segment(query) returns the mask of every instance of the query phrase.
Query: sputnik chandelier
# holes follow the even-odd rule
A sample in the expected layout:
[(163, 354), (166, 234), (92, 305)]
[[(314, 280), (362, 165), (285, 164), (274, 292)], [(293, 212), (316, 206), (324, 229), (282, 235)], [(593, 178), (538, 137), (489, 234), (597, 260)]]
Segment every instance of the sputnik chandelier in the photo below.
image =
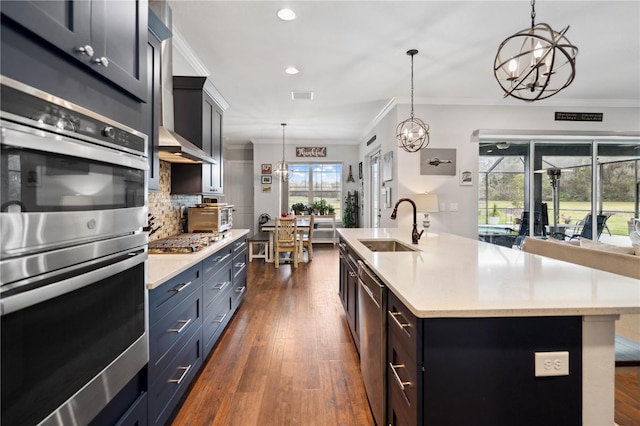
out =
[(558, 33), (545, 23), (535, 24), (535, 0), (531, 0), (531, 27), (520, 31), (505, 39), (499, 47), (494, 64), (494, 73), (495, 77), (505, 93), (504, 97), (510, 96), (526, 101), (534, 101), (544, 99), (554, 95), (571, 84), (575, 76), (575, 59), (578, 53), (578, 48), (569, 42), (565, 35), (568, 30), (569, 25)]
[(411, 112), (409, 118), (399, 123), (396, 130), (398, 146), (408, 152), (416, 152), (428, 146), (429, 142), (429, 126), (418, 118), (414, 117), (414, 110), (413, 99), (414, 95), (413, 84), (413, 63), (414, 57), (419, 51), (415, 49), (408, 50), (406, 54), (411, 56)]

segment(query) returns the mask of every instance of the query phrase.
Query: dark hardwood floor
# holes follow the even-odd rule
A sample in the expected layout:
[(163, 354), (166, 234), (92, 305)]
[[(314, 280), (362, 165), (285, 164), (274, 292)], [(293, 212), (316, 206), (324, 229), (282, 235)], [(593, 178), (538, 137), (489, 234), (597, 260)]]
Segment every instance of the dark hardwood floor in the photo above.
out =
[(249, 264), (247, 297), (211, 355), (174, 420), (174, 425), (365, 425), (374, 425), (360, 375), (358, 357), (344, 319), (344, 312), (338, 296), (338, 250), (331, 245), (315, 245), (313, 262), (299, 264), (296, 270), (286, 263), (276, 270), (273, 264), (265, 264), (259, 259)]
[[(333, 245), (314, 245), (314, 260), (295, 269), (288, 265), (281, 265), (277, 271), (272, 264), (265, 264), (260, 260), (249, 263), (248, 276), (249, 289), (246, 299), (210, 356), (173, 421), (174, 426), (236, 425), (240, 426), (299, 425), (374, 425), (359, 370), (359, 361), (344, 318), (344, 312), (338, 296), (338, 250)], [(638, 370), (618, 369), (616, 376), (616, 423), (620, 426), (640, 426), (640, 386), (638, 382)]]

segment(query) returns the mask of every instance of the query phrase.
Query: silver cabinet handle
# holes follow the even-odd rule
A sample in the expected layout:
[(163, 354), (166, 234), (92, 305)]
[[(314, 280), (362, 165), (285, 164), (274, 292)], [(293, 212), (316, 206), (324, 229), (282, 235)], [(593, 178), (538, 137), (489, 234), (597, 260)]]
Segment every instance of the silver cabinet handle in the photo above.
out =
[(403, 392), (404, 392), (407, 386), (411, 386), (411, 382), (403, 382), (400, 378), (396, 370), (398, 368), (405, 368), (404, 364), (397, 364), (389, 363), (395, 379), (398, 385)]
[(94, 62), (98, 65), (102, 66), (106, 68), (109, 66), (109, 62), (108, 58), (103, 56), (94, 60)]
[(241, 286), (243, 287), (239, 287), (234, 291), (237, 293), (241, 294), (246, 290), (246, 286)]
[(235, 267), (238, 268), (242, 268), (244, 267), (246, 263), (242, 262), (239, 262), (235, 264)]
[(409, 336), (410, 336), (408, 329), (412, 326), (408, 323), (402, 323), (398, 320), (397, 316), (403, 315), (399, 312), (396, 312), (388, 311), (389, 314), (393, 320), (396, 325)]
[(222, 323), (226, 317), (227, 315), (227, 313), (223, 314), (220, 314), (212, 321), (218, 323)]
[(230, 281), (226, 281), (218, 283), (212, 287), (213, 289), (217, 290), (221, 290), (228, 284), (230, 284)]
[(351, 271), (349, 271), (349, 276), (354, 277), (358, 276), (357, 275), (357, 274)]
[(172, 289), (172, 291), (179, 292), (183, 290), (187, 287), (193, 283), (190, 281), (186, 282), (184, 282)]
[(171, 332), (180, 333), (189, 325), (192, 320), (193, 319), (190, 319), (186, 320), (179, 320), (176, 322), (181, 323), (182, 323), (182, 326), (179, 328), (172, 328), (167, 331)]
[(77, 51), (84, 55), (91, 57), (94, 55), (94, 50), (91, 45), (86, 45), (78, 48)]
[(240, 243), (235, 246), (234, 250), (237, 250), (246, 245), (246, 241), (245, 243), (244, 241)]
[(170, 383), (174, 383), (178, 385), (182, 382), (182, 380), (186, 377), (192, 366), (191, 364), (185, 367), (178, 367), (178, 370), (183, 370), (183, 372), (181, 376), (177, 379), (169, 379), (168, 382)]
[(229, 253), (228, 253), (224, 256), (218, 256), (214, 261), (219, 263), (220, 262), (224, 260), (230, 256), (232, 255)]

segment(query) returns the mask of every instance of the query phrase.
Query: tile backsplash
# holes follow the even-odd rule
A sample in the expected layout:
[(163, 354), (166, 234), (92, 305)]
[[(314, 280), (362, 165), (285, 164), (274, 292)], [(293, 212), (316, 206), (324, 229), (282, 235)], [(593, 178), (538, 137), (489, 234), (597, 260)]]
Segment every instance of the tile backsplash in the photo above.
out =
[(201, 202), (201, 196), (197, 195), (186, 195), (170, 194), (171, 186), (171, 164), (164, 161), (160, 161), (159, 192), (149, 192), (148, 200), (149, 204), (149, 214), (156, 218), (153, 223), (153, 228), (161, 228), (148, 238), (151, 242), (160, 238), (168, 237), (182, 232), (182, 224), (181, 207), (189, 207)]

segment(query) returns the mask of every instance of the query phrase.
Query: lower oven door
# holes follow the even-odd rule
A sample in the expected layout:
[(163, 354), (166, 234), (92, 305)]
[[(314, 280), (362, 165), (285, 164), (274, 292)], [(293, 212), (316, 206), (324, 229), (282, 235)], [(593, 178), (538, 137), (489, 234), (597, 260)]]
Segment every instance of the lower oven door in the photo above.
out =
[(58, 275), (44, 274), (39, 278), (6, 286), (0, 298), (1, 354), (1, 423), (8, 425), (50, 424), (55, 425), (87, 424), (148, 362), (148, 346), (145, 316), (147, 301), (145, 286), (146, 246), (141, 246), (63, 270)]

